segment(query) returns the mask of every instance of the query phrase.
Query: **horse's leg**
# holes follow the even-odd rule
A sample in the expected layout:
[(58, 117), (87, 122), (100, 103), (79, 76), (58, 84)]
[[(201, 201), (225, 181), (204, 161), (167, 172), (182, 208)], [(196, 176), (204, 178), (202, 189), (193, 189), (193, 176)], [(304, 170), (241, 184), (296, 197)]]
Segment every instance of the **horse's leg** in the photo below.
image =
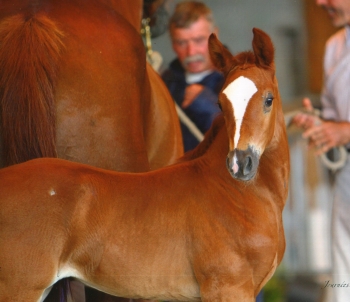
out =
[(145, 130), (146, 128), (145, 137), (149, 161), (152, 170), (154, 170), (172, 163), (181, 156), (183, 155), (183, 145), (180, 124), (175, 108), (174, 102), (167, 88), (162, 80), (149, 64), (147, 64), (147, 74), (149, 78), (151, 91), (151, 101), (147, 109), (147, 114), (145, 114)]
[(84, 284), (78, 281), (79, 280), (70, 280), (69, 286), (70, 292), (72, 299), (72, 301), (77, 302), (84, 302), (86, 301), (85, 292), (85, 288)]
[[(43, 301), (49, 291), (45, 291), (52, 285), (57, 274), (57, 260), (59, 256), (53, 252), (51, 248), (54, 244), (50, 240), (46, 240), (51, 236), (44, 236), (45, 224), (38, 222), (42, 228), (37, 232), (32, 228), (28, 227), (26, 228), (21, 225), (18, 219), (15, 219), (11, 216), (22, 216), (24, 212), (17, 209), (12, 213), (17, 213), (12, 215), (2, 215), (1, 218), (2, 227), (0, 231), (0, 302), (34, 302)], [(3, 193), (1, 206), (2, 210), (2, 214), (8, 214), (7, 208), (4, 204), (12, 199), (7, 199)], [(37, 215), (28, 215), (24, 220), (23, 225), (27, 226), (34, 222), (29, 218)], [(22, 202), (18, 200), (17, 207)], [(13, 205), (16, 203), (9, 203)]]
[[(35, 276), (31, 274), (25, 275), (7, 274), (4, 270), (4, 274), (0, 274), (0, 302), (42, 302), (46, 298), (49, 291), (49, 284), (47, 288), (43, 285), (47, 283), (47, 282), (35, 277)], [(1, 272), (3, 267), (0, 267)], [(25, 271), (25, 268), (22, 269)], [(4, 278), (1, 277), (4, 276)]]
[(135, 300), (127, 298), (117, 297), (106, 294), (101, 292), (95, 291), (91, 291), (91, 294), (89, 290), (90, 289), (86, 289), (86, 292), (90, 294), (87, 297), (86, 302), (131, 302), (154, 302), (151, 300), (142, 300), (144, 299)]
[(10, 285), (8, 282), (1, 282), (0, 285), (0, 302), (8, 302), (12, 301), (21, 302), (34, 302), (43, 301), (42, 296), (43, 298), (44, 291), (42, 290), (35, 289), (35, 287), (31, 288), (25, 287), (20, 283), (17, 284), (13, 282), (12, 281)]
[(129, 302), (130, 300), (131, 299), (112, 296), (108, 294), (98, 291), (94, 289), (86, 287), (88, 288), (85, 289), (86, 297), (86, 302)]

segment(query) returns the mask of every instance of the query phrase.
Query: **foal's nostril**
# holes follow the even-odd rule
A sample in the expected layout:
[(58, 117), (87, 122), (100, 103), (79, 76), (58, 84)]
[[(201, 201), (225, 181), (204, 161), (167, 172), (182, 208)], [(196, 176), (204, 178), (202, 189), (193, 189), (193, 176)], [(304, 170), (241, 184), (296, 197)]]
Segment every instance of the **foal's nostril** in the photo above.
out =
[(244, 163), (243, 170), (243, 175), (248, 175), (252, 170), (253, 164), (251, 156), (246, 156)]

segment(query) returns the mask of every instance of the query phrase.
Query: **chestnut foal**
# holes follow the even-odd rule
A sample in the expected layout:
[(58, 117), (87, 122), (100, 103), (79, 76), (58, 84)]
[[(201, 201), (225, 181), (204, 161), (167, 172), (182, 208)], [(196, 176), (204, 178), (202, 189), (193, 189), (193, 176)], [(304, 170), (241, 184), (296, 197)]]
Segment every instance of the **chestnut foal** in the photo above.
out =
[(187, 154), (177, 164), (151, 172), (136, 174), (115, 172), (58, 159), (37, 159), (0, 170), (0, 301), (41, 301), (49, 287), (62, 278), (73, 277), (92, 287), (116, 296), (166, 300), (238, 301), (251, 302), (272, 275), (283, 256), (285, 245), (282, 221), (282, 213), (288, 190), (289, 154), (283, 115), (273, 61), (274, 51), (270, 37), (260, 30), (254, 28), (253, 51), (232, 56), (213, 34), (209, 40), (210, 53), (215, 64), (225, 75), (226, 81), (218, 99), (224, 113), (215, 122), (198, 148)]

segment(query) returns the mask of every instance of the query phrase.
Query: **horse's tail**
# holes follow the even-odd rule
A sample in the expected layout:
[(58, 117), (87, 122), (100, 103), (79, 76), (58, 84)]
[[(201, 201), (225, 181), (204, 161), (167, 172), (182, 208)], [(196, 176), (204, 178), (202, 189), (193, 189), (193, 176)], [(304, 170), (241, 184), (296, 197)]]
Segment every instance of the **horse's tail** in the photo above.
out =
[(54, 87), (60, 53), (63, 46), (62, 40), (63, 36), (62, 32), (56, 27), (55, 23), (43, 15), (38, 14), (30, 16), (15, 15), (1, 21), (0, 26), (0, 115), (4, 160), (6, 166), (18, 163), (38, 157), (57, 157), (55, 139), (56, 134), (55, 127), (55, 116)]
[[(60, 51), (63, 47), (62, 39), (63, 35), (52, 21), (43, 15), (26, 16), (22, 15), (15, 15), (0, 21), (0, 127), (2, 139), (4, 162), (6, 166), (26, 161), (30, 159), (41, 157), (57, 157), (55, 138), (56, 134), (55, 127), (55, 116), (54, 87)], [(68, 287), (66, 279), (55, 285), (55, 289), (47, 301), (66, 301)]]

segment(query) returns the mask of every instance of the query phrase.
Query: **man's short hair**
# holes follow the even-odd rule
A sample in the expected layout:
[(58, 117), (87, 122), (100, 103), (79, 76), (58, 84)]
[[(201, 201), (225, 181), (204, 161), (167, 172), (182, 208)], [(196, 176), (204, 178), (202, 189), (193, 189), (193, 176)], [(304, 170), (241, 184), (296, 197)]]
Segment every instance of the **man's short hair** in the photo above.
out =
[(212, 12), (210, 8), (203, 3), (198, 1), (184, 1), (177, 4), (174, 12), (169, 21), (169, 29), (171, 34), (173, 29), (178, 28), (188, 28), (200, 18), (203, 17), (208, 21), (214, 25), (214, 21)]

